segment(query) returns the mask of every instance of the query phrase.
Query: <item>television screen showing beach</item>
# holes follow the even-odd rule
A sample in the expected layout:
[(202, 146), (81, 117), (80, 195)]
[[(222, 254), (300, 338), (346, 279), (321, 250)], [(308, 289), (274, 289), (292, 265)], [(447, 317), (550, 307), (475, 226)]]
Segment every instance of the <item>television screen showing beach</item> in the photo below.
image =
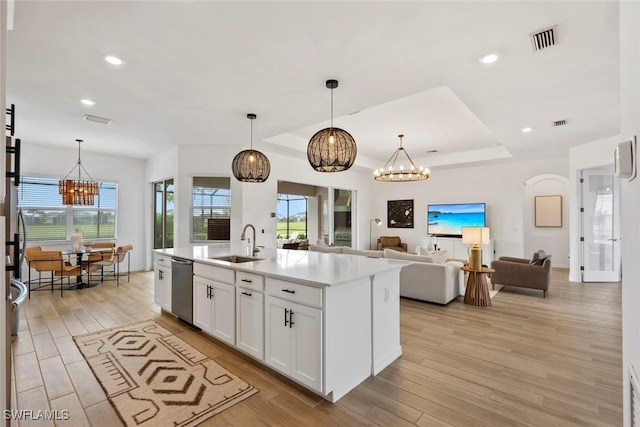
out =
[(428, 205), (428, 225), (427, 230), (428, 234), (433, 234), (443, 236), (461, 236), (463, 227), (485, 227), (485, 203), (474, 203), (472, 204), (450, 204)]

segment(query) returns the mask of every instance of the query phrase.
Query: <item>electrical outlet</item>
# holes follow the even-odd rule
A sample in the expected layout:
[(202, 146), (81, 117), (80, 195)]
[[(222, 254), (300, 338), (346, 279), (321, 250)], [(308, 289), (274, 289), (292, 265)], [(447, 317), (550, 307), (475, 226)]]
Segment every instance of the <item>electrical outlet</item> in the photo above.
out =
[(384, 302), (389, 301), (390, 297), (390, 295), (389, 288), (385, 288), (384, 293)]

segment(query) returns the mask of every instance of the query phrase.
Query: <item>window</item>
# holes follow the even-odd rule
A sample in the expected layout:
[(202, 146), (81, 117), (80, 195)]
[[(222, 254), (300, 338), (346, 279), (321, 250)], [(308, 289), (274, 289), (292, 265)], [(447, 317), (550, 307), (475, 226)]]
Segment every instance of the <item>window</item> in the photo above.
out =
[(226, 241), (230, 240), (231, 196), (230, 191), (230, 178), (226, 177), (194, 177), (192, 189), (192, 241), (201, 241), (205, 240), (220, 241)]
[(307, 238), (307, 197), (300, 195), (278, 194), (277, 211), (278, 218), (277, 227), (277, 239), (287, 239), (303, 239)]
[(68, 206), (62, 204), (62, 199), (58, 191), (58, 180), (53, 178), (31, 177), (23, 177), (18, 190), (18, 204), (22, 209), (27, 231), (27, 241), (64, 241), (69, 240), (71, 233), (77, 228), (83, 231), (85, 239), (114, 239), (116, 235), (116, 216), (117, 184), (106, 182), (100, 183), (100, 194), (96, 197), (94, 206)]

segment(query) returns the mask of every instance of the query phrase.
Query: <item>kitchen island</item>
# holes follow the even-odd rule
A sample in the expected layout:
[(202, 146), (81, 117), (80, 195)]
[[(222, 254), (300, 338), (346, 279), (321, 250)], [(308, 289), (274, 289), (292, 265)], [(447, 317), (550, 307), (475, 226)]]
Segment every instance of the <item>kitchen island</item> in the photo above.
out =
[(399, 272), (406, 262), (352, 255), (290, 250), (263, 249), (255, 255), (255, 260), (231, 259), (233, 255), (244, 256), (244, 247), (240, 245), (204, 246), (155, 250), (155, 301), (166, 311), (171, 312), (171, 258), (193, 260), (193, 324), (209, 335), (230, 345), (329, 400), (335, 402), (371, 375), (375, 375), (402, 354), (399, 332)]

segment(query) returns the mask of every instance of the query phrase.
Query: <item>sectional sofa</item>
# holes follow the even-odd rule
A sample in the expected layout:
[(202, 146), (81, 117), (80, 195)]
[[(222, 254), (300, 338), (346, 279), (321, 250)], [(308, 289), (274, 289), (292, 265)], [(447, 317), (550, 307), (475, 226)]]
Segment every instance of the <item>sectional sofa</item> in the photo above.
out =
[(328, 253), (354, 255), (393, 259), (411, 262), (402, 269), (400, 275), (400, 296), (445, 305), (464, 292), (464, 273), (460, 268), (464, 263), (456, 261), (447, 261), (439, 263), (429, 256), (409, 254), (388, 249), (382, 250), (358, 250), (347, 247), (310, 245), (308, 250)]

